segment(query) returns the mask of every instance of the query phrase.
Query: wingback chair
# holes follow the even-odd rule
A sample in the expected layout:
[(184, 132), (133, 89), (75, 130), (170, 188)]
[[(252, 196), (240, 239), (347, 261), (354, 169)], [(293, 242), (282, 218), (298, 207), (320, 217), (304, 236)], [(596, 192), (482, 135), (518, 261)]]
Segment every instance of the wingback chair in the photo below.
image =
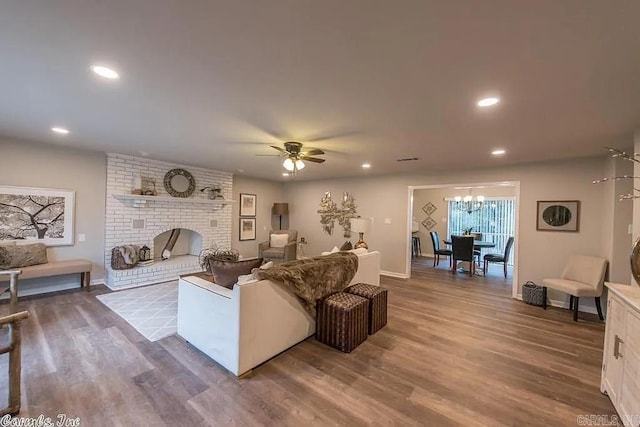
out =
[(561, 291), (570, 295), (570, 307), (573, 311), (573, 320), (577, 322), (578, 314), (579, 297), (594, 297), (599, 318), (604, 321), (602, 313), (600, 301), (600, 296), (602, 295), (604, 282), (608, 261), (605, 259), (597, 257), (580, 255), (572, 255), (566, 265), (562, 273), (560, 278), (543, 279), (543, 286)]
[[(269, 240), (264, 242), (259, 243), (258, 252), (258, 256), (265, 259), (265, 261), (272, 261), (276, 263), (284, 262), (297, 259), (297, 230), (271, 230), (269, 233)], [(274, 238), (273, 235), (287, 235), (288, 237), (285, 242), (276, 242), (279, 238)]]

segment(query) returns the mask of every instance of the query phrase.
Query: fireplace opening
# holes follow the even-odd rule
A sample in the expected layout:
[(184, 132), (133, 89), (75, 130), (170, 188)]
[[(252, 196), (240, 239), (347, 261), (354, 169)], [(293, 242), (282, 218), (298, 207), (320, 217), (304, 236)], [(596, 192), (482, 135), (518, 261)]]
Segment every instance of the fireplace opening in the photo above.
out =
[(180, 228), (166, 231), (155, 237), (153, 241), (153, 256), (154, 260), (165, 260), (187, 255), (198, 256), (202, 248), (202, 236), (198, 233), (188, 229)]

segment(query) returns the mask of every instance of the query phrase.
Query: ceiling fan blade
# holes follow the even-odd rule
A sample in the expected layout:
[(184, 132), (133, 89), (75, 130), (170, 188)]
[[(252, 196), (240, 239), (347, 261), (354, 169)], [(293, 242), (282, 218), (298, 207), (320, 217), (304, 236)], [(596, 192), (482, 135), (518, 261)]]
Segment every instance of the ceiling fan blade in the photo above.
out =
[(314, 157), (300, 156), (301, 159), (305, 161), (308, 161), (316, 163), (321, 163), (325, 162), (325, 159), (317, 158)]
[(286, 154), (287, 152), (281, 147), (273, 145), (270, 145), (270, 147), (279, 151)]
[(353, 135), (357, 135), (362, 133), (361, 131), (351, 130), (343, 130), (341, 131), (337, 131), (332, 134), (316, 135), (314, 136), (312, 135), (306, 138), (303, 138), (304, 141), (308, 142), (329, 141), (327, 140), (338, 139), (348, 137)]
[(315, 148), (310, 148), (310, 149), (303, 151), (301, 154), (305, 156), (322, 155), (326, 153), (323, 150)]

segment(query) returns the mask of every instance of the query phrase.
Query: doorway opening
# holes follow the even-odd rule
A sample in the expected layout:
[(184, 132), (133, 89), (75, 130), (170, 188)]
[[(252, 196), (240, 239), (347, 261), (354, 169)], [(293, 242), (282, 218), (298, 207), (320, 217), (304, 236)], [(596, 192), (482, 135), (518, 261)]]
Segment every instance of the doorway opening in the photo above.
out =
[[(509, 288), (512, 297), (517, 297), (518, 231), (519, 181), (464, 184), (448, 184), (413, 186), (408, 187), (408, 208), (407, 255), (406, 278), (417, 273), (432, 273), (449, 270), (449, 260), (447, 256), (440, 256), (440, 261), (434, 271), (435, 254), (430, 232), (437, 232), (440, 249), (452, 249), (444, 243), (449, 242), (452, 235), (473, 234), (476, 240), (483, 243), (482, 247), (477, 248), (480, 252), (479, 261), (482, 266), (484, 254), (503, 253), (509, 237), (514, 237), (515, 241), (507, 265), (507, 279), (504, 278), (503, 265), (490, 263), (484, 280), (502, 286), (508, 294)], [(420, 249), (420, 253), (415, 249), (417, 245)]]

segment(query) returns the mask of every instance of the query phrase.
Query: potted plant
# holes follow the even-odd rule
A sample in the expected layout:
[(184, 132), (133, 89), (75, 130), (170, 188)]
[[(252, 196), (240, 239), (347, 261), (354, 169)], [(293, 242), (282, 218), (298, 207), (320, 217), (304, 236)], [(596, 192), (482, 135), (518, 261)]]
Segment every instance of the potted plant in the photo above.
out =
[(202, 269), (208, 273), (212, 274), (210, 266), (210, 260), (227, 261), (238, 261), (239, 257), (238, 251), (234, 249), (210, 248), (205, 248), (200, 252), (199, 257), (199, 263)]

